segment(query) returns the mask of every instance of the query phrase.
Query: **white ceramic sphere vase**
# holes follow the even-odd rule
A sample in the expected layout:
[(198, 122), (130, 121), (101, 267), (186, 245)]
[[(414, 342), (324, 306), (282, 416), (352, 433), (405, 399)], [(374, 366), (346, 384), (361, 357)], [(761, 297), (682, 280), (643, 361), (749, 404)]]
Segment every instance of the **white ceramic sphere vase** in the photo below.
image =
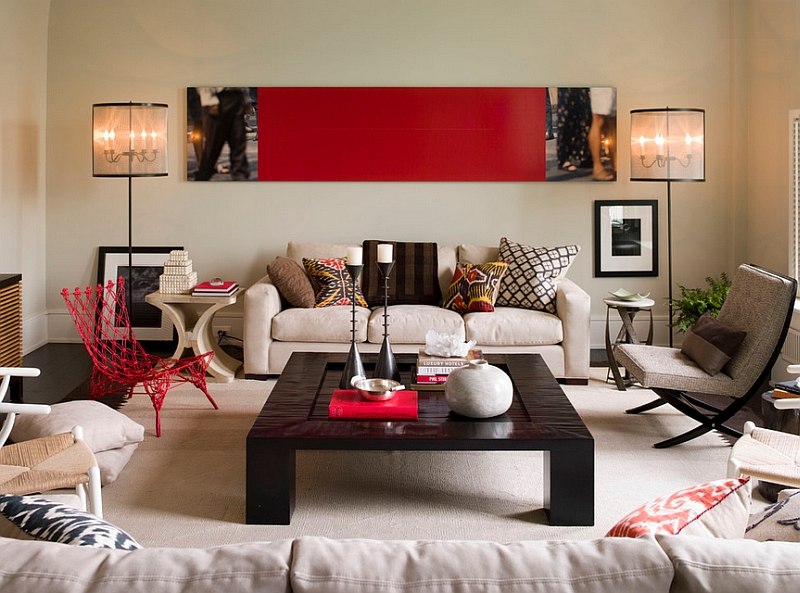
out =
[(448, 377), (445, 386), (445, 398), (450, 409), (458, 414), (473, 418), (490, 418), (504, 413), (510, 408), (513, 397), (513, 386), (510, 377), (499, 368), (491, 365), (483, 359), (469, 361), (468, 365), (453, 370)]

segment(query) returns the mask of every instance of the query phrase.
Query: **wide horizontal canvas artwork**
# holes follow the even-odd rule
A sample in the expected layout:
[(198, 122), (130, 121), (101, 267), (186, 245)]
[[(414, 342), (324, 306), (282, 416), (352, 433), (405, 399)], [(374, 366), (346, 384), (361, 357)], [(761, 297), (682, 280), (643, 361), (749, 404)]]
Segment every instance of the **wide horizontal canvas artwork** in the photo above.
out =
[(191, 87), (187, 89), (187, 170), (189, 179), (201, 181), (612, 181), (616, 179), (616, 88), (610, 87)]

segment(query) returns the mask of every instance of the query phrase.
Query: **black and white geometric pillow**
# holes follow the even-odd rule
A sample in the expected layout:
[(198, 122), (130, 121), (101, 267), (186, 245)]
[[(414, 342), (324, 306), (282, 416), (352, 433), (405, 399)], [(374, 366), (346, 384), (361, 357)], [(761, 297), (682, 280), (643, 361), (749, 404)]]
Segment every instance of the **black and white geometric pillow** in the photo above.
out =
[(569, 245), (551, 248), (545, 247), (534, 247), (517, 243), (503, 237), (500, 243), (499, 258), (508, 264), (508, 269), (502, 280), (496, 305), (545, 311), (551, 313), (556, 313), (555, 300), (558, 280), (564, 277), (580, 249), (579, 245)]
[(13, 523), (21, 530), (36, 539), (79, 546), (126, 550), (142, 549), (141, 545), (128, 534), (115, 526), (89, 513), (83, 512), (69, 506), (34, 496), (0, 495), (0, 514)]

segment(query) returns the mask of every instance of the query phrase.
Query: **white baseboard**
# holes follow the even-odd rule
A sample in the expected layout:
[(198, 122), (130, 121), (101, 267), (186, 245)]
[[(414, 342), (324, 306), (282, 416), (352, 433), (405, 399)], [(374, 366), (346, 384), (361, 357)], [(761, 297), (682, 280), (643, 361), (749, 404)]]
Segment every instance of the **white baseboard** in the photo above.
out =
[[(37, 346), (38, 347), (46, 343), (80, 343), (81, 341), (70, 315), (65, 311), (49, 312), (46, 317), (47, 339)], [(221, 327), (230, 328), (230, 336), (241, 339), (243, 335), (243, 314), (226, 314), (222, 312), (215, 316), (212, 325), (215, 332)], [(27, 341), (27, 327), (25, 337)]]
[(48, 315), (45, 313), (41, 313), (32, 317), (23, 319), (23, 355), (27, 354), (48, 343)]
[[(591, 335), (590, 340), (592, 349), (605, 349), (606, 329), (606, 320), (605, 316), (591, 318)], [(669, 346), (669, 338), (668, 315), (659, 316), (653, 315), (653, 345)], [(638, 337), (642, 342), (646, 339), (649, 329), (649, 317), (645, 314), (639, 314), (634, 321), (634, 325)], [(621, 327), (622, 323), (615, 311), (609, 319), (609, 330), (611, 342), (614, 342)], [(679, 346), (682, 341), (682, 334), (676, 331), (673, 337), (673, 346)]]

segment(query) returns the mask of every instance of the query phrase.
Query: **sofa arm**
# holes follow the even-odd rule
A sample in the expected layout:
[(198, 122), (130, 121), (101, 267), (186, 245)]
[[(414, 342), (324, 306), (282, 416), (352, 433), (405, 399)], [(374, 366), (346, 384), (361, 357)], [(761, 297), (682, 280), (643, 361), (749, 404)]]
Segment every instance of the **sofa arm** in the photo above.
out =
[(272, 340), (271, 333), (272, 319), (281, 309), (281, 300), (277, 289), (271, 282), (268, 276), (264, 276), (246, 290), (244, 294), (244, 325), (243, 329), (244, 365), (245, 375), (261, 376), (265, 378), (268, 372), (269, 354), (269, 347)]
[(566, 380), (577, 379), (583, 381), (588, 380), (589, 374), (591, 341), (590, 337), (591, 313), (590, 309), (591, 301), (589, 294), (571, 280), (564, 278), (559, 282), (556, 297), (556, 305), (557, 313), (562, 322), (565, 375)]

